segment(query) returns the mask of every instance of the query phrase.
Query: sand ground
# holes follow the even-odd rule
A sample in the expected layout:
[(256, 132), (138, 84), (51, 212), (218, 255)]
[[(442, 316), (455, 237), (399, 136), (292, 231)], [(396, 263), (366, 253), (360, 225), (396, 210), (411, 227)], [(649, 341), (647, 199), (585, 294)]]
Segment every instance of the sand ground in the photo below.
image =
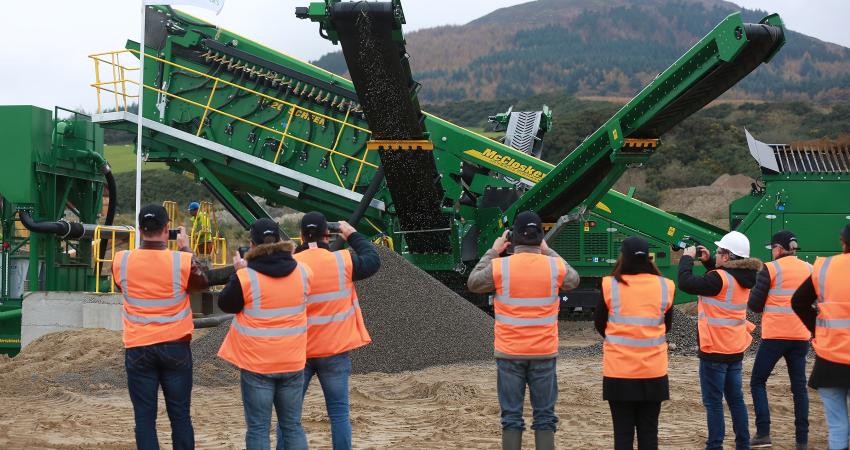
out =
[[(377, 373), (353, 376), (351, 382), (352, 417), (355, 446), (359, 448), (497, 448), (500, 442), (499, 421), (494, 362), (483, 362), (430, 368), (425, 370), (390, 375)], [(0, 398), (0, 449), (91, 449), (133, 449), (133, 417), (129, 398), (124, 390), (109, 389), (96, 394), (74, 392), (54, 384), (27, 384), (26, 380), (0, 373), (3, 392)], [(601, 399), (601, 360), (597, 357), (561, 358), (558, 371), (559, 396), (557, 411), (561, 421), (557, 439), (559, 449), (603, 449), (613, 447), (609, 408)], [(700, 403), (696, 358), (672, 357), (670, 370), (672, 399), (664, 404), (661, 416), (660, 443), (664, 449), (695, 449), (703, 447), (706, 434), (704, 412)], [(196, 386), (193, 393), (192, 413), (198, 448), (242, 449), (244, 429), (239, 389), (236, 385), (223, 388)], [(780, 362), (768, 387), (773, 417), (773, 436), (776, 449), (793, 449), (793, 407), (784, 362)], [(315, 381), (305, 401), (303, 421), (312, 448), (328, 448), (330, 436), (320, 389)], [(826, 429), (821, 406), (815, 392), (811, 391), (811, 449), (826, 448)], [(573, 335), (577, 342), (592, 342), (592, 336), (585, 327), (566, 324), (563, 336)], [(168, 420), (160, 400), (159, 433), (161, 442), (167, 449), (170, 445)], [(750, 424), (753, 431), (753, 418), (747, 383), (752, 357), (745, 360), (745, 396), (750, 407)], [(525, 447), (533, 449), (533, 435), (526, 432)], [(526, 405), (526, 421), (530, 420), (530, 407)], [(727, 449), (733, 440), (727, 435)]]

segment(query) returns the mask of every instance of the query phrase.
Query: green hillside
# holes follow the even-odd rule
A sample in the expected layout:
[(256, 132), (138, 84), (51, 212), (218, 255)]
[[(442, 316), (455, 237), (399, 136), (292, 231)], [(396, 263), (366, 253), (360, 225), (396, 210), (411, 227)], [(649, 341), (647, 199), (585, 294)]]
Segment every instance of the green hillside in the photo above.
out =
[[(136, 165), (136, 157), (133, 143), (125, 145), (105, 145), (104, 149), (106, 158), (112, 169), (113, 173), (117, 174), (127, 172), (134, 172)], [(163, 169), (167, 167), (162, 163), (151, 163), (143, 162), (143, 170), (152, 169)]]
[[(549, 92), (581, 96), (631, 97), (731, 12), (741, 11), (748, 22), (758, 22), (767, 12), (747, 10), (722, 0), (644, 0), (640, 2), (584, 0), (538, 0), (498, 10), (463, 26), (445, 26), (407, 34), (408, 48), (416, 78), (423, 86), (419, 97), (426, 103), (520, 97)], [(821, 41), (789, 30), (786, 45), (771, 63), (760, 68), (727, 94), (726, 98), (793, 101), (850, 102), (850, 49)], [(316, 64), (338, 73), (348, 71), (340, 52), (323, 56)]]

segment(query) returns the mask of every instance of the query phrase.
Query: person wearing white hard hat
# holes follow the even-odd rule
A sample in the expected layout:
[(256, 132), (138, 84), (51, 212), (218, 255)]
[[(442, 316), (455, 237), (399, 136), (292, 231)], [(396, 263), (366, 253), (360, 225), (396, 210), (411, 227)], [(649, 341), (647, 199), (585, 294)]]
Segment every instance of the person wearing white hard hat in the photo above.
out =
[[(723, 401), (724, 397), (731, 413), (737, 450), (748, 449), (750, 444), (747, 411), (744, 401), (742, 386), (742, 366), (743, 354), (752, 342), (751, 334), (756, 326), (745, 318), (750, 289), (756, 284), (757, 276), (763, 265), (762, 261), (750, 257), (750, 244), (748, 238), (740, 232), (732, 231), (714, 244), (718, 247), (713, 260), (704, 246), (686, 248), (679, 263), (678, 286), (682, 291), (698, 296), (699, 373), (703, 404), (706, 410), (708, 433), (706, 449), (722, 449), (725, 432)], [(694, 276), (693, 269), (695, 257), (702, 262), (708, 272), (702, 276)]]

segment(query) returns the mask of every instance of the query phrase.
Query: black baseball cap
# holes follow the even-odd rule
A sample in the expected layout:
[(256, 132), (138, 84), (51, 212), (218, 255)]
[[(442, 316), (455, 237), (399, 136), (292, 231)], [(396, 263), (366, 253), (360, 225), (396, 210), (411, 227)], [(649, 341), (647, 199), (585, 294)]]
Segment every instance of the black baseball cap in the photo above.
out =
[(320, 212), (313, 211), (306, 214), (302, 217), (301, 226), (301, 233), (305, 236), (318, 236), (326, 234), (328, 229), (328, 225), (326, 217)]
[(169, 221), (168, 214), (165, 208), (158, 204), (149, 204), (142, 207), (139, 212), (138, 220), (140, 229), (147, 233), (159, 232), (166, 227)]
[(783, 230), (778, 232), (773, 235), (770, 242), (766, 247), (769, 249), (776, 245), (780, 245), (784, 249), (788, 251), (799, 249), (799, 245), (792, 250), (791, 242), (798, 242), (795, 236), (790, 230)]
[(536, 245), (540, 243), (544, 237), (542, 221), (538, 214), (532, 211), (522, 211), (515, 217), (512, 229), (513, 233), (513, 241), (518, 244)]
[(841, 233), (842, 238), (843, 238), (845, 243), (849, 245), (850, 245), (850, 224), (847, 224), (843, 229)]
[(628, 258), (639, 256), (648, 257), (649, 253), (649, 246), (647, 241), (640, 237), (636, 236), (632, 236), (623, 240), (621, 247), (621, 253)]
[(253, 223), (250, 228), (251, 241), (256, 245), (261, 245), (267, 243), (266, 239), (270, 237), (275, 239), (271, 242), (276, 242), (280, 241), (280, 231), (276, 222), (268, 218), (260, 218)]

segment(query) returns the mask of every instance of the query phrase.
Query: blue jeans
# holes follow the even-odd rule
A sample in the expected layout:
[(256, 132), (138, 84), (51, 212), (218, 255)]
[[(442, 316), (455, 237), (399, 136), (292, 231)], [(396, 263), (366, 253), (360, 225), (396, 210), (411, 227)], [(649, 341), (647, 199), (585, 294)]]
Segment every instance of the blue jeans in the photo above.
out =
[[(351, 362), (348, 351), (341, 354), (320, 358), (308, 358), (304, 373), (303, 393), (306, 394), (313, 376), (317, 375), (322, 389), (331, 426), (333, 450), (347, 450), (352, 448), (352, 428), (349, 415), (349, 380), (351, 372)], [(281, 440), (281, 428), (277, 427), (277, 439)]]
[(270, 427), (272, 408), (277, 412), (278, 425), (283, 431), (282, 440), (279, 436), (276, 448), (294, 450), (307, 449), (307, 441), (301, 422), (303, 398), (303, 371), (271, 374), (260, 374), (242, 369), (241, 374), (241, 387), (246, 427), (246, 446), (248, 450), (270, 450)]
[(821, 398), (824, 408), (828, 426), (828, 445), (830, 450), (846, 449), (850, 440), (850, 418), (848, 418), (848, 398), (850, 398), (850, 391), (846, 388), (819, 388), (818, 392)]
[(141, 450), (159, 450), (156, 429), (158, 389), (162, 386), (167, 412), (171, 424), (173, 449), (194, 449), (194, 433), (190, 413), (190, 405), (192, 385), (192, 356), (189, 342), (172, 342), (125, 349), (125, 365), (129, 395), (134, 408), (136, 446)]
[(737, 450), (749, 449), (750, 434), (748, 428), (748, 417), (742, 390), (742, 362), (728, 363), (719, 363), (700, 360), (699, 365), (699, 373), (703, 404), (706, 410), (708, 437), (706, 444), (706, 450), (722, 449), (725, 435), (725, 428), (723, 404), (724, 395), (731, 414)]
[(533, 414), (532, 430), (556, 431), (558, 419), (554, 411), (558, 393), (556, 373), (556, 359), (526, 359), (518, 360), (497, 358), (497, 389), (501, 412), (501, 425), (503, 430), (524, 430), (523, 408), (526, 386), (528, 386)]
[(806, 384), (806, 358), (809, 347), (809, 341), (766, 339), (761, 342), (754, 363), (750, 383), (755, 413), (756, 436), (766, 436), (770, 434), (770, 413), (766, 387), (766, 383), (776, 364), (781, 358), (785, 359), (790, 380), (794, 403), (796, 442), (805, 444), (808, 440), (808, 411), (809, 403)]

